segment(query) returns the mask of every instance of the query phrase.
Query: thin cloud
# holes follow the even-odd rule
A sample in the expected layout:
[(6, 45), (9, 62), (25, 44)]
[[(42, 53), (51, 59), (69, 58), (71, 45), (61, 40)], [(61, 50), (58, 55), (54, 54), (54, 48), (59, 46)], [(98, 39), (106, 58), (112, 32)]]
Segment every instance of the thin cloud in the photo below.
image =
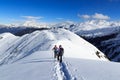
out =
[(96, 12), (93, 16), (92, 14), (92, 18), (97, 19), (107, 20), (111, 18), (109, 16), (97, 13)]
[(21, 16), (21, 17), (31, 20), (38, 20), (43, 18), (45, 17), (39, 16)]
[(84, 14), (86, 15), (82, 15), (78, 14), (77, 16), (84, 19), (89, 19), (91, 16)]
[(88, 14), (82, 15), (78, 14), (77, 16), (80, 18), (87, 19), (97, 19), (102, 20), (106, 20), (110, 19), (110, 17), (106, 15), (100, 14), (102, 13), (96, 13), (92, 15), (86, 15)]

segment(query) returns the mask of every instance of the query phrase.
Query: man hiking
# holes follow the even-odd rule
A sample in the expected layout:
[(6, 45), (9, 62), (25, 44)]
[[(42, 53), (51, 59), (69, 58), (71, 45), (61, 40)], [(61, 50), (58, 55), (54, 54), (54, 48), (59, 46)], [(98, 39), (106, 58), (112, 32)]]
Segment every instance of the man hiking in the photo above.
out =
[(54, 58), (56, 58), (58, 53), (58, 47), (55, 45), (52, 50), (54, 50)]
[(62, 45), (59, 45), (59, 47), (57, 59), (61, 64), (62, 61), (62, 57), (64, 52), (64, 48), (62, 48)]

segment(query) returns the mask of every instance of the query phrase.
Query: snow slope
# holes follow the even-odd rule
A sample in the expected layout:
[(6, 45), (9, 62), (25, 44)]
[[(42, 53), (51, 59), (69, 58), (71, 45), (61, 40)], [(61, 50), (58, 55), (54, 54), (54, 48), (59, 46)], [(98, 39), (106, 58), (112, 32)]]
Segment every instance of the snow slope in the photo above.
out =
[[(30, 34), (27, 34), (21, 37), (17, 37), (9, 33), (1, 34), (0, 36), (2, 37), (0, 40), (1, 45), (0, 46), (3, 49), (0, 49), (0, 75), (0, 79), (3, 80), (95, 80), (118, 80), (120, 74), (118, 71), (119, 64), (109, 62), (105, 57), (104, 54), (91, 44), (86, 41), (75, 34), (69, 31), (62, 29), (54, 29), (52, 30), (36, 31)], [(53, 53), (52, 48), (55, 44), (59, 45), (61, 43), (65, 50), (63, 62), (61, 64), (54, 59), (53, 58)], [(100, 51), (100, 58), (96, 55), (96, 51)], [(114, 72), (118, 72), (119, 73), (114, 74), (112, 73)], [(112, 78), (111, 78), (107, 76), (111, 76), (112, 74)], [(100, 76), (104, 77), (101, 79)], [(111, 70), (111, 69), (115, 69), (116, 70)], [(99, 69), (104, 69), (102, 70)]]
[[(13, 39), (13, 40), (7, 41), (10, 42), (9, 44), (4, 42), (4, 39), (6, 40), (9, 40), (4, 38), (3, 39), (1, 39), (1, 43), (2, 41), (4, 45), (0, 45), (0, 47), (4, 47), (4, 48), (0, 50), (1, 53), (0, 54), (1, 55), (0, 64), (10, 63), (20, 59), (31, 54), (36, 51), (42, 51), (51, 50), (54, 45), (57, 44), (55, 45), (60, 45), (60, 44), (65, 48), (65, 52), (64, 56), (66, 57), (79, 58), (94, 59), (99, 60), (107, 60), (104, 55), (105, 54), (101, 53), (98, 49), (91, 44), (81, 38), (75, 34), (69, 31), (62, 29), (58, 29), (60, 30), (50, 30), (38, 31), (34, 32), (31, 34), (27, 34), (21, 37), (17, 37), (14, 39), (15, 35), (10, 36), (11, 38), (13, 37)], [(98, 51), (100, 52), (100, 57), (101, 55), (100, 59), (96, 54), (97, 50)], [(7, 34), (10, 35), (11, 35), (11, 34)]]
[(113, 62), (99, 61), (92, 60), (78, 59), (65, 59), (65, 63), (64, 63), (69, 71), (69, 74), (73, 76), (75, 77), (73, 78), (77, 78), (73, 80), (119, 80), (120, 73), (119, 70), (120, 72), (119, 66), (120, 68), (120, 64), (118, 63)]
[(16, 62), (16, 63), (5, 65), (0, 66), (0, 79), (3, 80), (119, 80), (120, 73), (119, 70), (120, 65), (119, 63), (115, 63), (111, 62), (103, 61), (83, 59), (69, 58), (66, 57), (62, 60), (65, 62), (61, 63), (61, 64), (54, 59), (53, 58), (53, 53), (52, 55), (50, 51), (38, 51), (36, 52), (31, 54), (31, 55), (24, 58)]
[(91, 43), (101, 50), (109, 59), (109, 60), (113, 61), (120, 62), (120, 46), (119, 48), (120, 44), (120, 23), (119, 21), (115, 21), (99, 20), (89, 20), (84, 22), (78, 23), (70, 22), (66, 22), (58, 24), (55, 26), (58, 27), (65, 28), (71, 31), (80, 36), (81, 36), (89, 42)]
[(15, 63), (1, 66), (0, 69), (0, 73), (3, 73), (1, 74), (0, 75), (0, 79), (3, 80), (57, 80), (57, 77), (55, 75), (54, 64), (55, 66), (54, 61), (51, 54), (46, 51), (42, 51), (40, 52), (36, 52), (29, 56)]

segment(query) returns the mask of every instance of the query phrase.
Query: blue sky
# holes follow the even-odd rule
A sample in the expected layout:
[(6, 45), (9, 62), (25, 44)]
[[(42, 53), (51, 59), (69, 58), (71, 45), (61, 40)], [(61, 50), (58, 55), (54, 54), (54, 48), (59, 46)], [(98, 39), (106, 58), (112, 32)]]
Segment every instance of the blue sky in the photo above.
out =
[(30, 17), (30, 16), (34, 18), (39, 17), (39, 19), (37, 20), (44, 22), (56, 22), (70, 20), (78, 22), (83, 20), (84, 17), (82, 16), (86, 15), (90, 17), (96, 16), (96, 14), (98, 14), (97, 17), (101, 16), (101, 14), (103, 18), (105, 16), (109, 17), (110, 20), (120, 20), (120, 0), (0, 0), (0, 23), (8, 23), (16, 21), (23, 20), (26, 18), (28, 19), (27, 16)]

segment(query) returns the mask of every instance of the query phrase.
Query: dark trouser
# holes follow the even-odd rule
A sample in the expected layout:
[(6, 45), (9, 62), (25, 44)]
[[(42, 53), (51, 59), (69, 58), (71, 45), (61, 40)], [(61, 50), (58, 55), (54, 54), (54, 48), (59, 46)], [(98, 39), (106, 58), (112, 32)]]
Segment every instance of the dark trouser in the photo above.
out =
[(57, 56), (57, 53), (54, 53), (54, 58), (58, 57)]
[(57, 58), (57, 53), (59, 52), (55, 51), (54, 52), (54, 58)]
[(61, 64), (62, 60), (62, 55), (58, 55), (57, 58), (57, 59)]

